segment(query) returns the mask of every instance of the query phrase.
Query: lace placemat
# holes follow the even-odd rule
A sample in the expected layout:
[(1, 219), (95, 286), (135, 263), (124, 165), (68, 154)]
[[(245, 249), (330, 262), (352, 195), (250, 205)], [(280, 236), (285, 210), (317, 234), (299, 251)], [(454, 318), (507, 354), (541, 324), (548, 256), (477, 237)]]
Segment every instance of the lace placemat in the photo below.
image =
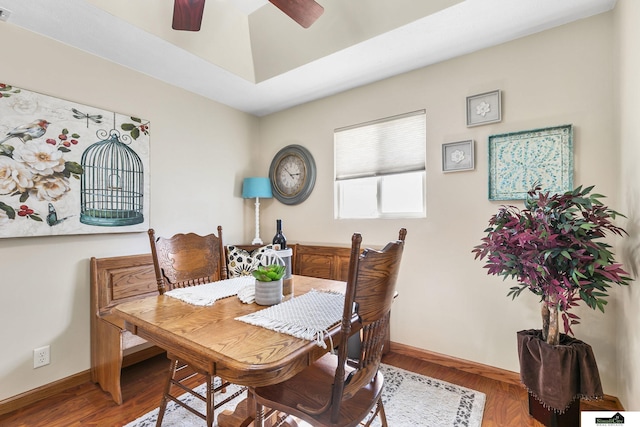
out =
[(236, 318), (237, 320), (311, 341), (315, 341), (318, 346), (327, 348), (324, 340), (330, 327), (340, 322), (343, 313), (344, 303), (344, 294), (336, 292), (312, 290), (307, 293), (284, 302), (256, 312)]
[(214, 304), (216, 300), (235, 295), (237, 295), (239, 290), (246, 286), (251, 285), (255, 282), (254, 276), (242, 276), (190, 287), (178, 288), (172, 290), (165, 293), (165, 295), (179, 299), (190, 304), (202, 306), (209, 306)]

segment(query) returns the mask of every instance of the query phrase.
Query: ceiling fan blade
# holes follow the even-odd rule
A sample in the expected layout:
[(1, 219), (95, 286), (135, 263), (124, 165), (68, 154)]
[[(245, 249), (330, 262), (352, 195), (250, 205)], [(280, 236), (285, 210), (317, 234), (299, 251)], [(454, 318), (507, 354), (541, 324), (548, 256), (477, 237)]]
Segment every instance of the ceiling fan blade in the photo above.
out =
[(322, 6), (313, 0), (268, 0), (273, 4), (303, 27), (306, 28), (310, 27), (322, 14), (324, 10)]
[(174, 30), (199, 31), (201, 26), (202, 19), (205, 0), (174, 0), (173, 20), (172, 27)]

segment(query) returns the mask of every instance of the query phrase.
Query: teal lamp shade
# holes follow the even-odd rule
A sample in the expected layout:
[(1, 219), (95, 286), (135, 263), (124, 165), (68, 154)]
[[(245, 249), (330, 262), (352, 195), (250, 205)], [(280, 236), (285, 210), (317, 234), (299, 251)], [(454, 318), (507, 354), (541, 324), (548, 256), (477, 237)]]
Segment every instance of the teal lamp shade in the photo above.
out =
[(272, 194), (271, 185), (270, 179), (266, 177), (252, 177), (244, 179), (243, 183), (242, 198), (272, 198)]
[(262, 245), (263, 243), (259, 235), (259, 198), (272, 198), (271, 182), (269, 178), (263, 177), (251, 177), (244, 179), (243, 184), (242, 197), (246, 199), (251, 198), (255, 198), (255, 237), (251, 244), (255, 245)]

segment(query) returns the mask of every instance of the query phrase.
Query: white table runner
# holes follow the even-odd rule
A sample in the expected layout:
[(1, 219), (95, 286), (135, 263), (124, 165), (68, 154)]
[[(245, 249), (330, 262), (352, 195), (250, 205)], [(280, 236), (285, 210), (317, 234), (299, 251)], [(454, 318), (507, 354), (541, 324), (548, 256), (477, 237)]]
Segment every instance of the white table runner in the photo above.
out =
[(345, 294), (336, 292), (312, 290), (308, 293), (262, 310), (237, 318), (237, 320), (311, 341), (315, 341), (319, 347), (327, 348), (324, 339), (328, 329), (341, 321), (344, 305)]
[(190, 304), (202, 306), (209, 306), (214, 304), (216, 300), (239, 294), (237, 293), (245, 286), (253, 285), (255, 281), (254, 276), (242, 276), (228, 279), (212, 282), (206, 284), (189, 287), (174, 289), (165, 293), (165, 295), (179, 299)]

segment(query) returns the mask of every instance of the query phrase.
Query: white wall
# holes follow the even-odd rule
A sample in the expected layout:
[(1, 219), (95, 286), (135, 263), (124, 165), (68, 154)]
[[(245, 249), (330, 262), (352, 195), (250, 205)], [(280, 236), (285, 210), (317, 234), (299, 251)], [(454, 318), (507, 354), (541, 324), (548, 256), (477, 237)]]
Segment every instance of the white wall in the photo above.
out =
[[(260, 126), (261, 152), (259, 170), (266, 174), (272, 157), (283, 146), (296, 142), (310, 149), (318, 167), (316, 187), (307, 201), (291, 208), (271, 199), (262, 216), (274, 233), (274, 219), (282, 217), (285, 236), (293, 242), (349, 243), (352, 232), (363, 232), (363, 244), (380, 245), (395, 237), (401, 225), (408, 229), (406, 248), (400, 275), (399, 294), (392, 313), (392, 341), (518, 372), (516, 331), (540, 327), (539, 306), (535, 297), (527, 295), (513, 301), (505, 296), (512, 283), (486, 274), (482, 263), (474, 260), (471, 251), (480, 241), (489, 219), (501, 203), (487, 201), (488, 152), (487, 137), (492, 134), (568, 124), (574, 124), (575, 184), (595, 184), (598, 191), (607, 195), (613, 208), (621, 206), (617, 193), (619, 156), (614, 134), (613, 93), (612, 14), (609, 13), (448, 61), (262, 118)], [(427, 109), (427, 218), (414, 220), (377, 220), (355, 221), (333, 219), (333, 129), (343, 126), (415, 110)], [(617, 395), (616, 312), (619, 308), (614, 296), (605, 315), (586, 309), (578, 310), (584, 324), (573, 328), (577, 336), (593, 346), (606, 394)], [(503, 119), (501, 123), (469, 128), (465, 124), (465, 100), (467, 96), (495, 89), (503, 90)], [(476, 140), (476, 171), (442, 174), (441, 169), (441, 147), (443, 143), (468, 139)], [(623, 291), (613, 288), (614, 295)]]
[[(640, 272), (640, 171), (638, 167), (640, 156), (640, 128), (638, 127), (640, 90), (640, 30), (637, 25), (640, 20), (640, 3), (633, 0), (619, 0), (615, 10), (616, 46), (616, 62), (619, 66), (617, 77), (617, 106), (616, 115), (619, 128), (619, 139), (621, 147), (620, 192), (623, 211), (629, 215), (625, 228), (632, 234), (624, 243), (625, 261), (636, 277)], [(620, 293), (620, 308), (617, 327), (619, 339), (618, 344), (617, 370), (620, 380), (619, 397), (627, 410), (640, 411), (640, 343), (640, 289), (636, 283)]]
[[(0, 81), (19, 87), (150, 120), (150, 223), (161, 236), (181, 231), (212, 232), (218, 224), (223, 225), (225, 242), (244, 241), (243, 200), (240, 196), (242, 178), (250, 171), (249, 145), (256, 139), (257, 118), (162, 83), (158, 81), (8, 24), (1, 24), (0, 38), (3, 42), (3, 58), (0, 62)], [(89, 369), (89, 256), (102, 257), (150, 252), (147, 233), (0, 239), (0, 357), (0, 400)], [(33, 370), (33, 349), (47, 344), (51, 346), (51, 365)]]

